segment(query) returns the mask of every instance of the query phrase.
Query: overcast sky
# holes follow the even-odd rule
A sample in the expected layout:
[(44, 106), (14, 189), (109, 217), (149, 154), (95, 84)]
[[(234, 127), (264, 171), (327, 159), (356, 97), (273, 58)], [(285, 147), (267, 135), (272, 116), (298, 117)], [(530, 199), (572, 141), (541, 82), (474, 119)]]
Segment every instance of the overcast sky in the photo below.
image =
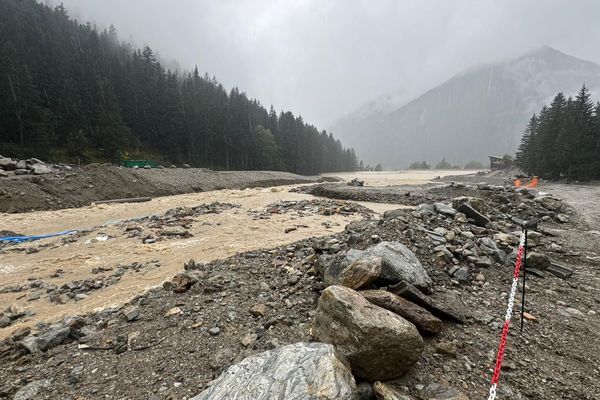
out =
[(400, 91), (413, 95), (418, 95), (455, 74), (474, 65), (507, 59), (544, 45), (549, 45), (574, 56), (600, 63), (600, 0), (452, 0), (197, 0), (62, 0), (72, 16), (104, 27), (114, 23), (122, 40), (133, 41), (138, 47), (148, 43), (164, 59), (175, 59), (183, 69), (190, 69), (197, 65), (200, 71), (216, 76), (227, 88), (236, 85), (251, 97), (257, 97), (267, 108), (271, 103), (278, 109), (288, 109), (321, 128), (326, 128), (336, 120), (366, 102), (386, 93)]

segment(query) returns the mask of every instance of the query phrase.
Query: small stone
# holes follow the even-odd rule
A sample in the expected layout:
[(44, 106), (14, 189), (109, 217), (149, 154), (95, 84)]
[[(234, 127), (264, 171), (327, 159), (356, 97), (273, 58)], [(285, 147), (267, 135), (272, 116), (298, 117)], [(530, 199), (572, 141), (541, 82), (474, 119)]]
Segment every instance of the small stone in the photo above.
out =
[(10, 325), (12, 321), (11, 320), (8, 316), (4, 315), (3, 315), (1, 316), (0, 317), (0, 328), (4, 328)]
[(436, 352), (442, 354), (454, 357), (456, 357), (457, 351), (458, 351), (457, 346), (455, 343), (446, 341), (441, 341), (439, 342), (434, 344), (434, 348), (436, 349)]
[(208, 333), (212, 336), (216, 336), (219, 335), (221, 331), (220, 328), (216, 327), (215, 327), (208, 329)]
[(531, 267), (544, 271), (551, 265), (551, 261), (549, 257), (545, 254), (537, 252), (532, 252), (527, 254), (527, 267)]
[(534, 322), (538, 322), (538, 319), (534, 316), (531, 314), (527, 312), (523, 312), (523, 316), (526, 320)]
[(439, 399), (450, 400), (469, 400), (467, 396), (455, 389), (450, 387), (443, 386), (439, 384), (435, 383), (430, 383), (423, 388), (420, 392), (420, 398), (428, 400), (435, 400)]
[(123, 314), (127, 320), (127, 321), (131, 322), (140, 319), (140, 311), (139, 307), (135, 306), (129, 306), (123, 310)]
[(173, 307), (166, 312), (164, 316), (165, 318), (177, 315), (179, 315), (183, 314), (183, 312), (180, 307)]
[[(409, 396), (399, 392), (396, 388), (388, 384), (378, 381), (373, 384), (372, 391), (378, 400), (412, 400), (413, 398)], [(366, 397), (364, 399), (371, 399), (374, 397)]]
[(468, 282), (471, 278), (471, 276), (468, 267), (463, 266), (458, 269), (453, 275), (455, 279), (456, 279), (460, 282)]
[(241, 340), (241, 344), (245, 347), (251, 347), (256, 341), (258, 337), (256, 334), (250, 333), (251, 334), (246, 334)]
[(31, 328), (27, 327), (21, 327), (12, 332), (11, 336), (13, 340), (17, 341), (22, 339), (26, 337), (30, 334), (31, 330)]
[(172, 280), (173, 291), (176, 293), (182, 293), (188, 290), (197, 282), (196, 278), (187, 273), (180, 273), (175, 276)]
[(267, 314), (268, 310), (266, 305), (262, 304), (257, 304), (250, 309), (250, 313), (254, 316), (258, 317), (260, 316), (264, 316)]
[(475, 235), (470, 231), (462, 231), (460, 235), (462, 237), (466, 239), (474, 239)]
[(70, 384), (74, 384), (79, 382), (84, 369), (83, 366), (75, 366), (70, 372), (68, 377), (68, 381)]
[(40, 350), (45, 351), (59, 345), (70, 335), (71, 329), (62, 325), (55, 325), (50, 329), (37, 337), (36, 341), (38, 346)]

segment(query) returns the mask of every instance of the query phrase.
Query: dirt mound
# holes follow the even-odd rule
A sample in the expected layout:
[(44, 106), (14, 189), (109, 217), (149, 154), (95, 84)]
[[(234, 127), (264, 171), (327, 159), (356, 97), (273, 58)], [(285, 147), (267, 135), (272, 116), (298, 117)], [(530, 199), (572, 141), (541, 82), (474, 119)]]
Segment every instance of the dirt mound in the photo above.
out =
[(265, 187), (301, 183), (313, 183), (323, 179), (330, 180), (333, 178), (307, 177), (285, 172), (271, 171), (211, 171), (204, 169), (129, 169), (111, 165), (94, 164), (69, 170), (57, 169), (47, 174), (38, 176), (30, 175), (14, 176), (2, 179), (2, 186), (0, 190), (0, 212), (12, 213), (36, 210), (53, 210), (88, 205), (95, 201), (147, 196), (154, 197), (223, 189), (240, 189), (256, 187)]

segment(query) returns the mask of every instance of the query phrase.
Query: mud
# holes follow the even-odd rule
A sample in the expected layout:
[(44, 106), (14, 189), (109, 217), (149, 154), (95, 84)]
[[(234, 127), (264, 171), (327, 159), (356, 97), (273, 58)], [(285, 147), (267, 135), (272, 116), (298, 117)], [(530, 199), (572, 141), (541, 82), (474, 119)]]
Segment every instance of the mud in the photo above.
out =
[[(1, 338), (20, 326), (56, 320), (66, 316), (121, 304), (172, 277), (186, 261), (192, 258), (199, 262), (207, 262), (228, 257), (241, 252), (284, 245), (308, 237), (331, 235), (342, 230), (347, 223), (364, 217), (363, 211), (325, 215), (317, 211), (303, 214), (268, 212), (269, 219), (255, 218), (282, 201), (297, 202), (314, 200), (313, 196), (288, 192), (289, 187), (275, 188), (258, 188), (242, 190), (225, 190), (157, 198), (147, 203), (95, 205), (74, 209), (2, 215), (4, 226), (21, 234), (49, 233), (73, 229), (82, 230), (72, 241), (60, 237), (6, 247), (0, 257), (1, 288), (26, 285), (28, 281), (39, 281), (59, 287), (67, 283), (91, 278), (98, 279), (91, 271), (98, 268), (116, 270), (121, 266), (134, 263), (155, 265), (137, 272), (127, 271), (116, 284), (88, 293), (85, 299), (58, 304), (52, 303), (43, 288), (16, 292), (0, 293), (0, 310), (14, 304), (25, 309), (34, 311), (35, 315), (0, 331)], [(186, 230), (190, 236), (144, 243), (141, 236), (132, 236), (125, 230), (128, 225), (141, 225), (137, 220), (153, 215), (160, 215), (175, 207), (192, 207), (217, 201), (231, 203), (239, 207), (228, 209), (218, 214), (210, 213), (193, 217)], [(375, 213), (381, 213), (398, 205), (360, 203)], [(146, 233), (158, 236), (161, 229), (146, 229)], [(31, 294), (39, 292), (40, 298), (31, 301)]]
[(58, 170), (44, 176), (14, 176), (0, 180), (0, 212), (15, 213), (36, 210), (55, 210), (89, 205), (95, 201), (147, 196), (152, 197), (226, 189), (240, 189), (258, 187), (267, 187), (297, 183), (307, 183), (334, 179), (321, 177), (307, 177), (285, 172), (269, 171), (213, 171), (202, 169), (132, 169), (109, 165), (94, 164), (82, 167), (76, 167), (71, 170)]

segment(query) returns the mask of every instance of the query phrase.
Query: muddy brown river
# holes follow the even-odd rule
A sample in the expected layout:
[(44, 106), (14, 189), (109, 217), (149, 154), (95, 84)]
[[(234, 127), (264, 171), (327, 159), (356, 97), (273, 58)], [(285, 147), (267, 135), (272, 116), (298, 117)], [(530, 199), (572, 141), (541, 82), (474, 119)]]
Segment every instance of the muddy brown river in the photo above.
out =
[[(64, 244), (59, 237), (6, 248), (6, 254), (0, 254), (0, 288), (26, 284), (28, 280), (39, 280), (58, 286), (74, 281), (93, 278), (92, 269), (139, 263), (160, 263), (159, 267), (125, 273), (117, 284), (87, 293), (88, 297), (77, 302), (69, 301), (64, 304), (51, 303), (45, 295), (35, 301), (28, 301), (31, 291), (0, 294), (0, 310), (12, 304), (36, 312), (33, 316), (0, 330), (0, 339), (22, 325), (31, 325), (41, 321), (52, 321), (66, 316), (80, 314), (123, 303), (170, 278), (182, 269), (182, 264), (192, 258), (200, 263), (225, 258), (239, 252), (277, 247), (310, 237), (331, 235), (344, 229), (346, 224), (363, 216), (359, 215), (315, 215), (299, 216), (293, 213), (272, 215), (269, 219), (255, 219), (249, 211), (264, 210), (268, 205), (281, 200), (306, 200), (315, 198), (310, 195), (288, 192), (294, 186), (215, 191), (157, 198), (145, 203), (96, 205), (83, 208), (15, 214), (0, 214), (1, 228), (27, 235), (57, 232), (65, 230), (86, 228), (91, 230), (74, 243)], [(176, 207), (191, 207), (216, 201), (235, 204), (241, 207), (224, 211), (220, 214), (209, 214), (198, 216), (189, 231), (193, 236), (189, 238), (161, 241), (146, 245), (138, 238), (126, 238), (117, 226), (117, 222), (150, 215), (159, 214)], [(346, 179), (359, 178), (374, 186), (390, 184), (424, 184), (434, 177), (445, 174), (456, 174), (456, 171), (420, 171), (415, 173), (397, 172), (333, 174)], [(392, 204), (360, 203), (378, 214), (399, 206)], [(42, 251), (27, 253), (28, 248), (41, 246), (46, 245)], [(297, 227), (293, 232), (285, 233), (289, 227)], [(59, 276), (51, 277), (59, 269), (63, 271)]]

